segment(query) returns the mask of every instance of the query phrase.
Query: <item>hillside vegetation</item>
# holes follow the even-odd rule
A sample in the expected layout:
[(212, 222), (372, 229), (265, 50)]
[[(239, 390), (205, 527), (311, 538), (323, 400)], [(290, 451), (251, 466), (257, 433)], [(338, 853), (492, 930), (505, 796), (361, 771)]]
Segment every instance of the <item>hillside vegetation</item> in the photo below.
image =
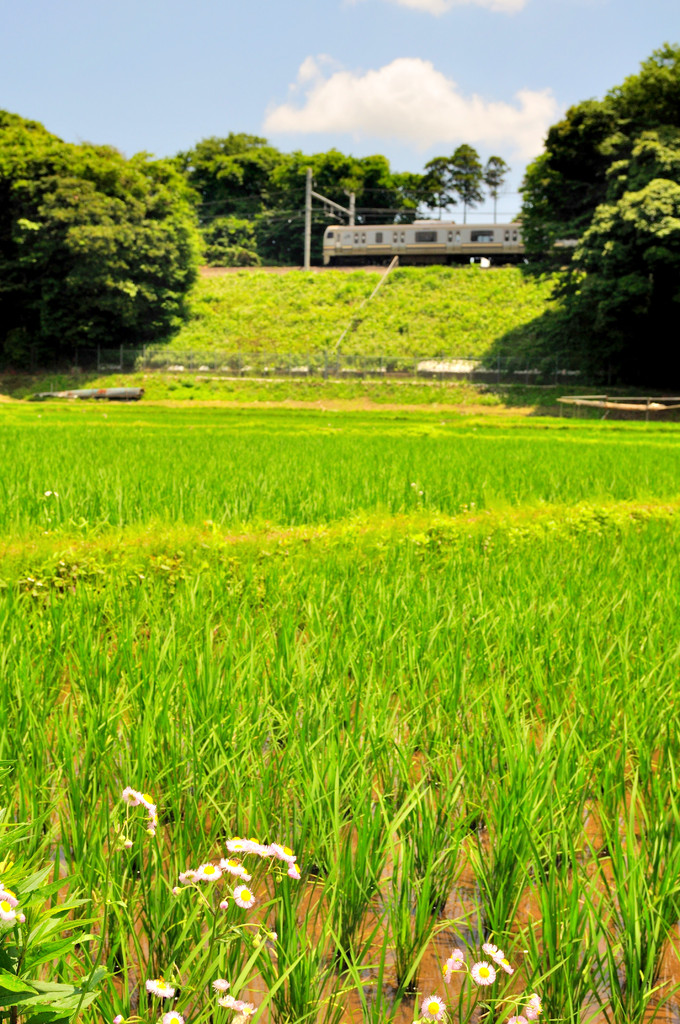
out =
[(519, 332), (549, 308), (550, 282), (524, 279), (518, 268), (432, 267), (395, 269), (373, 300), (360, 309), (380, 280), (379, 271), (268, 274), (262, 271), (247, 270), (198, 280), (193, 293), (191, 318), (169, 345), (172, 352), (211, 352), (311, 353), (334, 349), (343, 332), (349, 327), (342, 341), (342, 352), (370, 355), (445, 355), (482, 356), (495, 341), (511, 330)]

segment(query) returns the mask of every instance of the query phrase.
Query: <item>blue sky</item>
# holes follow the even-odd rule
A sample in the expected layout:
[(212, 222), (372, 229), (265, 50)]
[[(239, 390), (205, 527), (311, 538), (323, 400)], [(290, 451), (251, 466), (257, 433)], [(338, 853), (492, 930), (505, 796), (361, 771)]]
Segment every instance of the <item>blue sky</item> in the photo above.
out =
[[(679, 0), (287, 0), (286, 4), (259, 0), (123, 0), (0, 0), (0, 107), (43, 122), (47, 128), (68, 141), (110, 143), (128, 155), (143, 149), (162, 157), (190, 147), (202, 137), (239, 131), (265, 135), (282, 150), (322, 151), (333, 146), (358, 156), (384, 152), (396, 170), (420, 171), (431, 156), (449, 154), (461, 141), (473, 144), (484, 159), (495, 152), (513, 166), (509, 187), (518, 186), (526, 162), (538, 153), (546, 130), (571, 103), (601, 95), (638, 69), (640, 62), (665, 41), (680, 42)], [(510, 211), (518, 202), (510, 191), (504, 201)]]

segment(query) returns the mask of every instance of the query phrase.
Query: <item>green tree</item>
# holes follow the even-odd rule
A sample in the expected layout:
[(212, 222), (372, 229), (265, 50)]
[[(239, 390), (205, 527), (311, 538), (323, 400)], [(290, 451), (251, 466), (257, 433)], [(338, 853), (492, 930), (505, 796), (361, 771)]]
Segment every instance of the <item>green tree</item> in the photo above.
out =
[(500, 191), (510, 169), (509, 165), (500, 156), (491, 156), (487, 161), (483, 173), (483, 181), (494, 202), (494, 223), (496, 222), (497, 202)]
[(225, 138), (212, 137), (200, 141), (193, 149), (179, 153), (175, 159), (178, 167), (198, 196), (199, 219), (205, 225), (217, 217), (228, 216), (251, 218), (276, 203), (277, 197), (273, 191), (272, 176), (276, 169), (287, 157), (261, 137), (240, 133), (231, 133)]
[(203, 229), (204, 249), (204, 259), (209, 266), (255, 266), (260, 264), (260, 259), (257, 253), (257, 244), (253, 220), (234, 217), (218, 217), (213, 220)]
[(198, 239), (187, 185), (170, 162), (150, 160), (144, 153), (127, 161), (112, 148), (64, 144), (40, 125), (3, 112), (0, 123), (0, 346), (12, 360), (49, 359), (80, 346), (115, 345), (161, 340), (177, 328), (187, 314), (186, 295), (197, 273)]
[(463, 205), (465, 224), (468, 206), (474, 208), (483, 198), (481, 187), (483, 180), (483, 168), (477, 152), (474, 148), (466, 144), (461, 144), (454, 152), (450, 161), (450, 173), (451, 187), (457, 194)]
[(481, 189), (484, 171), (477, 151), (469, 144), (461, 144), (450, 157), (435, 157), (425, 165), (424, 189), (434, 196), (434, 208), (445, 209), (461, 201), (463, 205), (463, 219), (466, 223), (467, 209), (475, 206), (484, 199)]
[(668, 126), (663, 130), (643, 132), (633, 147), (630, 159), (616, 161), (609, 170), (609, 200), (599, 205), (574, 254), (572, 263), (561, 284), (561, 291), (573, 315), (583, 329), (579, 331), (585, 363), (598, 370), (605, 367), (627, 382), (680, 384), (680, 352), (676, 326), (680, 310), (680, 130)]
[[(555, 295), (563, 301), (551, 326), (553, 345), (576, 354), (592, 373), (631, 383), (680, 386), (680, 364), (672, 326), (680, 308), (680, 47), (666, 44), (642, 64), (640, 72), (610, 91), (602, 101), (590, 100), (570, 109), (564, 119), (548, 131), (545, 152), (528, 168), (523, 187), (523, 236), (533, 273), (557, 268)], [(571, 249), (558, 243), (571, 241)]]

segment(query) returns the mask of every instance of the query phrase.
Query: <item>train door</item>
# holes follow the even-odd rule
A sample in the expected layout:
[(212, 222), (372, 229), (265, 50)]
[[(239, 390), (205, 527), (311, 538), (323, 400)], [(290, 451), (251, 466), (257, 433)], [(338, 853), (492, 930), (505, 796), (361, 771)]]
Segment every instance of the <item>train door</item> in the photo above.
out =
[(393, 231), (392, 238), (392, 251), (396, 254), (402, 254), (406, 252), (406, 233), (404, 229), (398, 229)]

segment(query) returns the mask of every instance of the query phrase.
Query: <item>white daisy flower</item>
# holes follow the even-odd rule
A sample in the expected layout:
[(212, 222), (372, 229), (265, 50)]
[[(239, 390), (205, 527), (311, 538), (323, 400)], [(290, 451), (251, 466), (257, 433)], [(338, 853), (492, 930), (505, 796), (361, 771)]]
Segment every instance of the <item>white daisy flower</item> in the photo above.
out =
[(249, 852), (248, 841), (239, 837), (235, 837), (227, 842), (226, 845), (227, 850), (231, 853), (245, 852)]
[(220, 860), (219, 865), (222, 871), (241, 878), (245, 881), (250, 881), (252, 876), (248, 874), (243, 865), (235, 858), (225, 859)]
[(272, 843), (270, 849), (274, 856), (278, 859), (292, 865), (297, 859), (292, 850), (289, 848), (280, 844)]
[(421, 1008), (421, 1015), (427, 1019), (439, 1021), (443, 1018), (446, 1008), (442, 999), (436, 995), (430, 995), (424, 999)]
[(287, 872), (287, 875), (295, 880), (299, 880), (301, 876), (299, 867), (295, 864), (291, 864)]
[(0, 920), (5, 924), (13, 924), (17, 918), (17, 914), (15, 909), (7, 899), (2, 899), (0, 902)]
[(162, 978), (156, 979), (148, 979), (145, 984), (147, 992), (160, 998), (172, 998), (175, 994), (175, 989), (171, 986)]
[(234, 898), (237, 905), (243, 908), (251, 908), (257, 900), (251, 890), (245, 885), (240, 885), (235, 888), (234, 893)]
[(509, 1018), (507, 1024), (528, 1024), (527, 1018), (523, 1016), (519, 1015)]
[(268, 845), (260, 843), (257, 839), (252, 838), (247, 840), (248, 846), (248, 852), (255, 854), (261, 857), (265, 857), (272, 856), (272, 848)]
[(496, 970), (487, 961), (482, 961), (474, 964), (469, 972), (476, 983), (483, 986), (490, 985), (496, 980)]
[(211, 863), (207, 863), (200, 865), (196, 873), (196, 881), (217, 881), (222, 875), (222, 871), (220, 867)]
[(171, 1011), (163, 1015), (161, 1019), (161, 1024), (185, 1024), (183, 1016), (179, 1014), (174, 1011)]
[(212, 985), (214, 989), (219, 992), (224, 992), (228, 990), (231, 984), (225, 979), (219, 978), (212, 982)]
[(138, 793), (139, 801), (152, 815), (155, 815), (157, 808), (155, 803), (153, 797), (148, 794), (144, 793)]
[(138, 806), (141, 802), (141, 794), (137, 791), (130, 787), (126, 787), (122, 793), (122, 799), (130, 806)]
[(192, 883), (196, 881), (197, 871), (194, 869), (187, 869), (179, 874), (179, 880), (183, 885)]
[(510, 975), (514, 973), (514, 969), (505, 958), (495, 961), (506, 973)]
[(15, 894), (12, 890), (6, 889), (0, 882), (0, 901), (7, 902), (13, 908), (18, 905), (18, 900)]

